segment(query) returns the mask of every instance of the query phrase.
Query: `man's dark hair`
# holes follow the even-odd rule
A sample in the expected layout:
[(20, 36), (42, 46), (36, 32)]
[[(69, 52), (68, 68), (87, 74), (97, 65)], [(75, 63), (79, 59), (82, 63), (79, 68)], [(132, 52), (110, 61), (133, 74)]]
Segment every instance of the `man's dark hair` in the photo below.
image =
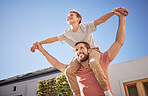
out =
[(86, 42), (81, 41), (79, 42), (78, 42), (74, 45), (76, 46), (81, 43), (83, 43), (87, 49), (90, 49), (90, 45)]

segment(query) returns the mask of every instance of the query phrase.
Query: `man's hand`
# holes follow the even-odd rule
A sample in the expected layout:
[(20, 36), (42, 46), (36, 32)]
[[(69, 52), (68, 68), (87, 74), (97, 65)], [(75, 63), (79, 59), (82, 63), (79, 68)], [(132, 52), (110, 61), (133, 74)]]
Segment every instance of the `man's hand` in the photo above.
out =
[(117, 16), (121, 17), (119, 16), (128, 16), (129, 13), (128, 10), (123, 7), (117, 7), (116, 9), (115, 7), (113, 11)]
[(37, 47), (34, 42), (32, 46), (30, 49), (31, 52), (35, 52), (35, 49), (37, 49)]
[(125, 15), (123, 16), (128, 16), (129, 12), (128, 10), (123, 7), (116, 7), (118, 8), (114, 8), (113, 12), (117, 15), (120, 16), (120, 14)]

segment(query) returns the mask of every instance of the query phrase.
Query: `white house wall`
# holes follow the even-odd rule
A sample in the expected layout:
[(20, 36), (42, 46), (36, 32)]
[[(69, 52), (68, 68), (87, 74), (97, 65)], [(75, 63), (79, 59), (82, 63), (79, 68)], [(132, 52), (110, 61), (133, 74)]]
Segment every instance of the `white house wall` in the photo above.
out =
[[(0, 96), (15, 96), (19, 95), (26, 96), (37, 96), (36, 91), (37, 93), (37, 85), (39, 80), (42, 81), (47, 79), (54, 78), (62, 74), (63, 73), (57, 73), (47, 76), (41, 77), (34, 79), (23, 81), (16, 83), (11, 84), (3, 86), (0, 87)], [(16, 90), (17, 91), (13, 92), (13, 87), (16, 86)]]
[(148, 78), (148, 56), (146, 57), (145, 57), (129, 61), (116, 64), (112, 64), (109, 68), (109, 76), (112, 89), (112, 90), (114, 94), (114, 96), (125, 96), (124, 88), (123, 83), (126, 82), (137, 80), (141, 79)]

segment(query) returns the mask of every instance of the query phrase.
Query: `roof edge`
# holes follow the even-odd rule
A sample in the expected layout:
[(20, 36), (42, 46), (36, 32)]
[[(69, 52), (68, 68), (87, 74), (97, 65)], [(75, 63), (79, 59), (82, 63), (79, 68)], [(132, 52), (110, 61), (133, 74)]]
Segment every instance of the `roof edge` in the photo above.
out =
[(19, 75), (6, 79), (0, 81), (0, 87), (5, 85), (10, 84), (21, 81), (25, 80), (23, 81), (33, 79), (38, 77), (39, 76), (43, 76), (55, 73), (62, 72), (57, 69), (53, 67), (49, 67), (51, 68), (47, 68), (43, 69), (41, 72), (38, 72), (39, 70), (33, 72), (27, 73), (23, 75)]

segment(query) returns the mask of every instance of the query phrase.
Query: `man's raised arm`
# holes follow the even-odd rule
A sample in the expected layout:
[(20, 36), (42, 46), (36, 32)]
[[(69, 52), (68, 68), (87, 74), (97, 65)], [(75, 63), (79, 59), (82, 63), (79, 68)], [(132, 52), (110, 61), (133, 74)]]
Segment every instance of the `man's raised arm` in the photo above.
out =
[(55, 58), (48, 53), (42, 46), (43, 45), (39, 44), (39, 42), (35, 42), (37, 43), (33, 43), (37, 46), (37, 48), (45, 57), (51, 65), (52, 65), (59, 70), (63, 72), (65, 71), (66, 65), (61, 63)]
[[(119, 24), (117, 32), (116, 39), (112, 46), (109, 48), (108, 53), (109, 57), (111, 61), (115, 58), (123, 44), (124, 44), (125, 36), (126, 22), (126, 17), (120, 13), (116, 11), (114, 10), (116, 9), (113, 10), (115, 14), (119, 17)], [(122, 7), (120, 9), (126, 10)], [(126, 11), (128, 12), (127, 8)]]

